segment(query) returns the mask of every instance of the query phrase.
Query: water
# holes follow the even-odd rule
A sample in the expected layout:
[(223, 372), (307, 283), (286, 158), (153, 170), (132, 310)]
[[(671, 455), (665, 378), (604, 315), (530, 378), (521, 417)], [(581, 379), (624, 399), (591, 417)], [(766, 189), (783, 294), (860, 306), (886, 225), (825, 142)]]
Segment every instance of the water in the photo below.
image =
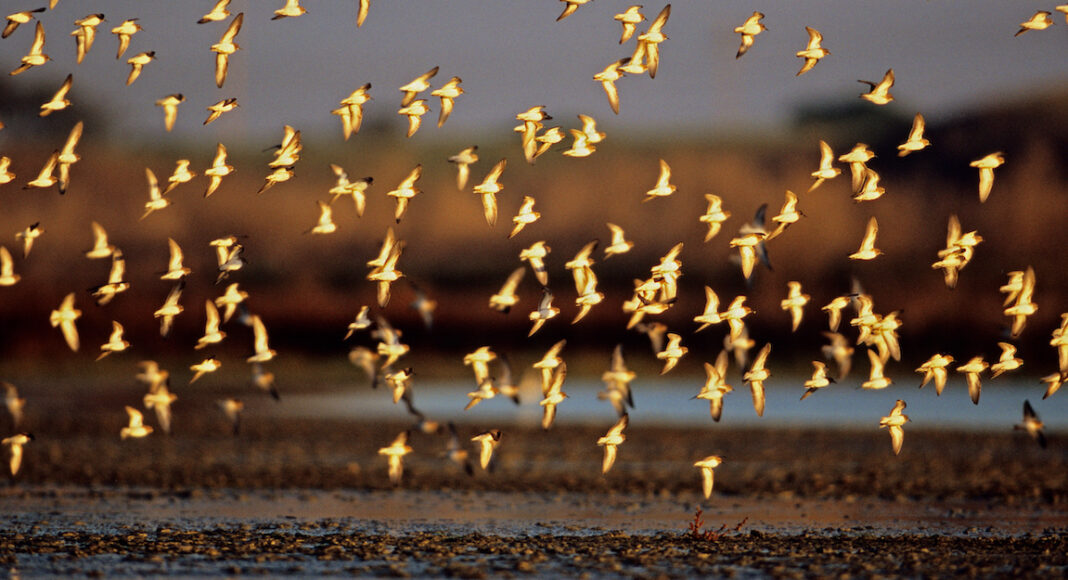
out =
[[(1068, 397), (1061, 395), (1041, 400), (1046, 385), (1002, 378), (984, 383), (979, 405), (972, 404), (963, 381), (950, 381), (941, 397), (936, 395), (933, 386), (917, 389), (918, 381), (898, 384), (882, 390), (864, 390), (848, 385), (832, 385), (799, 402), (802, 380), (778, 379), (780, 385), (768, 382), (764, 418), (756, 416), (748, 386), (739, 382), (725, 398), (721, 426), (801, 426), (848, 428), (878, 425), (879, 419), (888, 414), (898, 398), (906, 401), (911, 426), (973, 430), (1003, 430), (1021, 422), (1023, 401), (1027, 398), (1041, 419), (1055, 429), (1068, 415)], [(500, 395), (465, 411), (466, 393), (475, 387), (464, 382), (422, 382), (415, 385), (414, 405), (429, 418), (441, 421), (470, 421), (536, 425), (541, 421), (540, 394), (536, 385), (526, 385), (521, 395), (521, 406)], [(690, 380), (666, 379), (633, 384), (635, 408), (630, 412), (632, 424), (680, 426), (712, 425), (707, 401), (692, 398), (701, 389), (701, 378)], [(339, 387), (324, 393), (295, 395), (272, 411), (290, 417), (403, 419), (407, 412), (403, 404), (394, 405), (388, 389), (373, 390), (362, 387)], [(596, 398), (603, 386), (600, 382), (570, 378), (563, 389), (569, 396), (557, 409), (557, 420), (564, 423), (609, 422), (616, 416), (610, 404)]]

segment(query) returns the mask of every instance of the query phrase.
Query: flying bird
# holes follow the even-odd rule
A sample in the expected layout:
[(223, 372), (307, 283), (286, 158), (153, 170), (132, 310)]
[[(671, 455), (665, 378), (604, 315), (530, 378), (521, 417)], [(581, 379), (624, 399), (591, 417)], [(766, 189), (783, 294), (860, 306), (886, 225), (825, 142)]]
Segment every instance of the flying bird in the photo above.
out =
[(893, 69), (891, 68), (885, 73), (883, 79), (877, 83), (863, 80), (858, 80), (860, 83), (869, 85), (871, 88), (869, 92), (860, 95), (860, 97), (877, 105), (885, 105), (893, 100), (893, 96), (889, 91), (895, 81)]
[(694, 463), (694, 467), (701, 469), (702, 483), (702, 488), (705, 499), (708, 499), (712, 493), (714, 482), (714, 469), (720, 465), (723, 461), (721, 457), (713, 455), (705, 458)]
[(74, 307), (75, 294), (72, 292), (67, 294), (58, 309), (52, 310), (49, 320), (52, 327), (59, 327), (67, 344), (72, 351), (77, 352), (79, 348), (79, 337), (75, 322), (83, 313)]
[[(211, 46), (211, 51), (216, 53), (215, 64), (215, 80), (217, 87), (222, 88), (225, 82), (228, 73), (229, 61), (229, 57), (241, 48), (234, 40), (241, 28), (243, 21), (243, 12), (237, 15), (230, 24), (218, 42)], [(226, 17), (225, 15), (218, 19), (222, 19)]]
[(617, 447), (625, 441), (626, 437), (623, 432), (626, 428), (630, 417), (624, 413), (619, 419), (609, 430), (606, 434), (597, 440), (597, 445), (604, 447), (604, 455), (602, 463), (602, 475), (606, 474), (614, 464), (617, 453)]
[(71, 103), (67, 96), (72, 85), (72, 74), (68, 74), (62, 85), (49, 101), (41, 105), (40, 117), (45, 117), (54, 112), (62, 110), (70, 106)]
[(761, 21), (765, 16), (762, 12), (755, 11), (742, 25), (734, 28), (734, 32), (741, 35), (741, 43), (735, 57), (739, 58), (743, 55), (753, 46), (754, 42), (755, 36), (768, 29)]
[(809, 39), (805, 49), (796, 53), (796, 57), (805, 59), (804, 63), (796, 75), (799, 76), (809, 71), (823, 58), (831, 54), (829, 51), (821, 46), (823, 38), (822, 34), (818, 31), (810, 27), (806, 26), (806, 30), (809, 36)]
[(883, 417), (880, 421), (880, 427), (887, 427), (891, 437), (892, 448), (895, 455), (899, 454), (903, 443), (904, 435), (903, 425), (909, 421), (909, 417), (902, 413), (906, 407), (905, 401), (898, 399), (888, 416)]

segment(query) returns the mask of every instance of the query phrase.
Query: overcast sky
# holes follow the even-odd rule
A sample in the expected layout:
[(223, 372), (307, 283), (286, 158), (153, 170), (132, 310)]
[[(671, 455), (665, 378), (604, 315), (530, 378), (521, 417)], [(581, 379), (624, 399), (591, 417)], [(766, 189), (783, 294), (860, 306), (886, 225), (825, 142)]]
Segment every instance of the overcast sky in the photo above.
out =
[[(227, 83), (221, 90), (214, 85), (211, 47), (225, 29), (226, 23), (195, 24), (215, 0), (175, 1), (62, 0), (55, 11), (39, 15), (47, 32), (46, 52), (54, 61), (13, 78), (13, 82), (59, 86), (66, 74), (73, 71), (72, 109), (44, 121), (68, 124), (76, 116), (78, 99), (90, 99), (113, 111), (113, 129), (146, 137), (159, 135), (164, 121), (155, 100), (176, 91), (186, 95), (174, 134), (204, 142), (276, 134), (285, 123), (311, 134), (326, 129), (340, 137), (340, 123), (329, 111), (355, 87), (370, 81), (374, 100), (366, 108), (367, 119), (397, 119), (401, 85), (434, 66), (441, 66), (433, 87), (459, 75), (467, 92), (457, 102), (453, 116), (441, 130), (428, 121), (414, 139), (447, 139), (481, 129), (509, 130), (516, 113), (538, 104), (561, 116), (583, 111), (597, 118), (604, 129), (716, 130), (755, 127), (766, 129), (787, 118), (797, 105), (853, 99), (866, 89), (856, 79), (878, 80), (890, 66), (896, 71), (895, 104), (904, 116), (920, 110), (931, 120), (966, 107), (1062, 86), (1068, 76), (1068, 26), (1059, 12), (1054, 27), (1013, 38), (1019, 24), (1039, 9), (1053, 10), (1053, 3), (900, 0), (799, 2), (673, 1), (657, 79), (628, 77), (620, 81), (621, 114), (614, 116), (594, 75), (610, 62), (630, 54), (635, 40), (619, 46), (620, 25), (611, 18), (631, 2), (595, 0), (561, 22), (555, 21), (564, 3), (553, 0), (373, 0), (365, 26), (355, 28), (356, 0), (304, 1), (309, 13), (297, 19), (269, 20), (283, 0), (233, 1), (230, 11), (246, 13)], [(108, 18), (83, 65), (74, 64), (73, 20), (98, 11)], [(831, 54), (804, 76), (794, 77), (802, 61), (793, 55), (807, 43), (806, 25), (819, 29)], [(742, 59), (734, 59), (740, 37), (731, 31), (756, 9), (763, 11), (768, 29)], [(33, 39), (33, 23), (0, 42), (0, 66), (13, 70)], [(108, 31), (124, 19), (137, 17), (144, 28), (121, 61), (115, 59), (117, 40)], [(131, 87), (124, 86), (129, 55), (155, 49), (158, 58)], [(205, 129), (205, 106), (230, 95), (239, 98), (240, 109)], [(22, 0), (4, 3), (7, 11), (47, 3)], [(643, 12), (650, 20), (664, 5), (646, 3)], [(439, 104), (433, 99), (427, 121), (435, 120)]]

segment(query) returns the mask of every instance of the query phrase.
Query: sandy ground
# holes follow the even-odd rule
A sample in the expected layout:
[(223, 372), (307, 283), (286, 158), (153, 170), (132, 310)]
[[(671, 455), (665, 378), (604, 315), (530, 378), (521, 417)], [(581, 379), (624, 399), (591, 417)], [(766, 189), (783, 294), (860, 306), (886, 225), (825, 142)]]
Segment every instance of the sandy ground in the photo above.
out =
[[(1068, 451), (1057, 436), (1045, 450), (1023, 434), (909, 429), (901, 456), (891, 454), (888, 435), (879, 429), (755, 428), (632, 426), (609, 475), (600, 474), (602, 427), (562, 423), (545, 432), (532, 427), (506, 430), (492, 472), (476, 469), (473, 476), (441, 456), (448, 437), (414, 431), (402, 481), (392, 486), (378, 450), (411, 424), (269, 418), (245, 422), (239, 437), (215, 414), (185, 415), (180, 434), (119, 441), (122, 416), (53, 414), (37, 418), (38, 433), (63, 433), (62, 437), (39, 436), (26, 450), (24, 470), (0, 492), (0, 508), (10, 519), (0, 530), (0, 563), (14, 575), (227, 575), (258, 572), (273, 575), (349, 574), (481, 577), (523, 575), (658, 577), (687, 575), (798, 576), (897, 574), (1014, 575), (1063, 576), (1068, 567)], [(694, 461), (712, 453), (724, 456), (712, 498), (704, 501)], [(709, 537), (698, 537), (687, 530), (699, 508)], [(470, 438), (488, 425), (459, 424), (460, 438)]]

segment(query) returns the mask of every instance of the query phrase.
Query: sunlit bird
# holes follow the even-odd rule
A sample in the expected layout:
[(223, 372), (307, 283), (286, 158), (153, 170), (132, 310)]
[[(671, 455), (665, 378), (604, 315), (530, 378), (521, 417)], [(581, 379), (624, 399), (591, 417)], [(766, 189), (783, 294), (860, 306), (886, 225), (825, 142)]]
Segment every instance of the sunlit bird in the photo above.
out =
[(905, 401), (898, 399), (888, 416), (883, 417), (880, 421), (880, 428), (887, 427), (891, 437), (892, 448), (895, 455), (899, 454), (904, 441), (904, 432), (903, 425), (909, 421), (909, 417), (902, 413), (906, 407)]
[(913, 123), (906, 141), (897, 147), (899, 151), (898, 156), (903, 157), (913, 152), (919, 151), (929, 146), (931, 142), (924, 137), (925, 125), (925, 119), (921, 113), (917, 113), (914, 118)]
[(132, 84), (140, 75), (144, 67), (155, 59), (155, 51), (145, 51), (127, 59), (127, 63), (132, 67), (127, 77), (126, 84), (128, 86)]
[[(234, 40), (236, 36), (240, 31), (243, 21), (244, 12), (237, 15), (231, 22), (227, 29), (217, 43), (211, 45), (211, 51), (216, 53), (215, 62), (214, 76), (217, 87), (222, 88), (225, 82), (228, 73), (229, 63), (229, 57), (241, 48)], [(224, 15), (217, 19), (223, 19), (227, 16)], [(216, 13), (214, 9), (212, 13)], [(230, 14), (226, 11), (226, 15)]]
[(753, 45), (756, 36), (768, 28), (760, 21), (766, 16), (763, 13), (755, 11), (742, 25), (734, 28), (734, 32), (741, 35), (741, 43), (735, 57), (739, 58), (747, 52)]
[(462, 191), (466, 186), (469, 176), (471, 165), (477, 162), (479, 158), (477, 152), (478, 147), (475, 145), (464, 149), (458, 153), (449, 157), (448, 161), (456, 165), (458, 173), (457, 176), (457, 188)]
[(437, 127), (441, 127), (448, 119), (454, 107), (454, 100), (464, 93), (464, 89), (459, 85), (462, 81), (461, 77), (453, 76), (446, 84), (439, 88), (431, 91), (431, 96), (439, 97), (441, 106)]
[[(41, 22), (37, 20), (35, 31), (35, 36), (29, 51), (25, 56), (21, 57), (21, 65), (8, 74), (12, 76), (20, 74), (35, 66), (40, 66), (48, 62), (51, 58), (43, 52), (45, 40), (45, 34), (43, 26)], [(9, 15), (9, 27), (11, 22)]]
[(52, 327), (59, 327), (67, 344), (72, 351), (77, 352), (80, 345), (78, 332), (75, 323), (76, 320), (81, 317), (82, 312), (74, 307), (75, 294), (72, 292), (67, 294), (57, 309), (51, 311), (50, 318), (50, 323)]
[(624, 12), (614, 15), (613, 19), (621, 23), (622, 29), (619, 44), (623, 44), (631, 38), (636, 30), (636, 25), (642, 22), (646, 19), (640, 12), (642, 5), (634, 5), (627, 8)]
[(862, 80), (858, 80), (858, 82), (869, 85), (871, 88), (869, 92), (860, 95), (860, 97), (877, 105), (885, 105), (892, 101), (894, 97), (889, 91), (895, 81), (893, 68), (887, 70), (883, 78), (878, 83)]
[(1003, 153), (999, 152), (994, 152), (971, 162), (969, 166), (978, 168), (979, 172), (979, 198), (981, 203), (986, 201), (992, 189), (994, 177), (994, 170), (1005, 163), (1005, 159)]
[(118, 46), (116, 59), (121, 58), (128, 48), (131, 42), (132, 36), (143, 29), (138, 23), (138, 18), (133, 18), (125, 20), (117, 26), (111, 29), (111, 33), (116, 35), (118, 40)]
[(973, 403), (977, 405), (981, 394), (981, 381), (980, 374), (989, 368), (989, 364), (984, 360), (982, 356), (977, 356), (972, 358), (965, 364), (957, 367), (955, 371), (965, 374), (968, 386), (969, 395)]
[(283, 18), (291, 17), (293, 18), (301, 16), (306, 13), (306, 9), (300, 5), (300, 0), (285, 0), (285, 3), (282, 8), (275, 10), (271, 20), (277, 20)]
[(67, 97), (72, 85), (73, 75), (69, 73), (61, 86), (48, 102), (41, 105), (40, 117), (45, 117), (54, 112), (62, 110), (70, 106), (71, 102)]
[(401, 480), (403, 472), (403, 457), (412, 452), (412, 448), (407, 444), (408, 436), (408, 431), (400, 433), (389, 446), (380, 448), (378, 454), (386, 456), (388, 461), (388, 472), (390, 481), (395, 485), (399, 484)]
[(878, 224), (876, 219), (873, 215), (869, 220), (864, 237), (858, 250), (848, 256), (852, 259), (859, 260), (871, 260), (884, 253), (875, 247), (875, 242), (878, 231)]
[(799, 76), (813, 69), (819, 60), (831, 54), (828, 50), (822, 47), (823, 36), (820, 32), (810, 27), (806, 26), (806, 30), (809, 36), (809, 39), (805, 49), (796, 53), (796, 57), (805, 59), (804, 63), (796, 75)]
[(3, 30), (0, 34), (0, 38), (6, 38), (12, 34), (21, 24), (25, 24), (34, 19), (34, 14), (43, 12), (47, 9), (44, 7), (36, 9), (21, 11), (10, 14), (6, 16), (6, 24)]
[(617, 454), (617, 447), (626, 441), (626, 437), (624, 433), (629, 421), (629, 416), (625, 413), (609, 430), (606, 434), (597, 440), (597, 445), (604, 447), (604, 455), (602, 463), (602, 475), (606, 474), (614, 464)]
[(1018, 36), (1030, 30), (1044, 30), (1054, 24), (1049, 11), (1039, 10), (1026, 21), (1022, 22), (1019, 29), (1014, 36)]
[(479, 457), (480, 466), (484, 471), (488, 468), (493, 458), (493, 453), (501, 441), (502, 433), (499, 429), (493, 429), (475, 436), (471, 440), (479, 443), (480, 450)]
[(199, 24), (210, 22), (215, 22), (223, 20), (229, 16), (230, 14), (228, 7), (230, 0), (218, 0), (209, 12), (202, 16), (198, 21)]
[(771, 375), (770, 371), (766, 368), (766, 362), (771, 349), (771, 344), (767, 343), (758, 354), (750, 368), (743, 376), (743, 380), (750, 384), (751, 393), (755, 410), (758, 416), (763, 416), (766, 400), (764, 383)]
[(144, 425), (143, 418), (143, 414), (138, 410), (130, 406), (124, 406), (128, 416), (128, 425), (120, 429), (120, 438), (124, 440), (128, 438), (143, 438), (150, 434), (154, 431), (153, 427)]
[(12, 478), (16, 475), (20, 469), (24, 452), (22, 447), (34, 440), (34, 436), (28, 432), (23, 432), (0, 440), (0, 445), (9, 447), (10, 451), (9, 466)]

